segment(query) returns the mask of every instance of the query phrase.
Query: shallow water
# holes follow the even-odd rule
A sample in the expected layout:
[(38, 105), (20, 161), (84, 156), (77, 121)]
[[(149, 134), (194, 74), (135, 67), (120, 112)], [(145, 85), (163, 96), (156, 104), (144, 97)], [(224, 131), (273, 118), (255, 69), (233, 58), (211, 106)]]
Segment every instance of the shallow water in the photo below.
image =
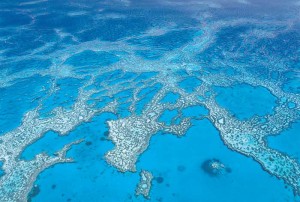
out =
[(292, 0), (280, 2), (218, 0), (207, 2), (171, 0), (155, 1), (119, 0), (73, 1), (43, 0), (31, 1), (0, 1), (0, 202), (25, 201), (40, 202), (63, 201), (112, 201), (173, 201), (177, 202), (194, 201), (239, 201), (243, 202), (258, 201), (300, 201), (300, 156), (299, 121), (300, 117), (299, 74), (300, 61), (299, 2)]

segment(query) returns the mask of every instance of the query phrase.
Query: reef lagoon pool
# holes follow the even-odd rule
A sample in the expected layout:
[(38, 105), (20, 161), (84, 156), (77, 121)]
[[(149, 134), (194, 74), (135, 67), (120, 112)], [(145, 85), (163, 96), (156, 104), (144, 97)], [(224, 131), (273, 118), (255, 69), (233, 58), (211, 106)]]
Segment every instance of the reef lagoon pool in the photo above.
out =
[(299, 0), (278, 1), (244, 0), (185, 1), (181, 0), (32, 0), (5, 0), (0, 2), (0, 202), (129, 202), (142, 201), (167, 202), (287, 202), (300, 201), (300, 11)]

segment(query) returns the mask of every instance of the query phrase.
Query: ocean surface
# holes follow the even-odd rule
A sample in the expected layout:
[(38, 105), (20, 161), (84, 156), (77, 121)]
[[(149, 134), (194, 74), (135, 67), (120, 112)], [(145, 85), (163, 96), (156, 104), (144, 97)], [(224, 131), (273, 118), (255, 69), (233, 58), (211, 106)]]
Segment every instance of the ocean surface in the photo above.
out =
[(144, 201), (167, 202), (300, 202), (300, 2), (296, 0), (281, 1), (251, 0), (217, 0), (211, 1), (171, 0), (1, 0), (0, 5), (0, 202), (125, 202)]

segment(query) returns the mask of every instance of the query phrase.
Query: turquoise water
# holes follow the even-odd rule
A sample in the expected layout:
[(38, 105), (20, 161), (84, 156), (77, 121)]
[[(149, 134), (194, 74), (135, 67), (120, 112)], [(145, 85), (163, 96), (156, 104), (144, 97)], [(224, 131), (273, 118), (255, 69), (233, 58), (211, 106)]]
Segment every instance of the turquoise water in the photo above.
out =
[(4, 175), (4, 173), (2, 169), (3, 163), (4, 162), (0, 162), (0, 176)]
[(155, 201), (160, 202), (213, 202), (217, 201), (232, 202), (271, 202), (300, 201), (300, 95), (300, 48), (299, 3), (295, 0), (269, 2), (258, 0), (237, 1), (231, 0), (220, 1), (142, 0), (85, 1), (33, 0), (9, 1), (5, 0), (0, 3), (0, 201), (7, 202), (27, 201), (36, 202), (68, 201), (83, 202)]
[(259, 116), (263, 116), (268, 114), (272, 114), (274, 109), (276, 105), (276, 99), (267, 89), (260, 87), (254, 87), (249, 85), (243, 84), (232, 86), (228, 88), (216, 88), (217, 95), (216, 100), (222, 107), (226, 108), (235, 116), (239, 119), (247, 119), (251, 118), (256, 115)]
[(300, 159), (300, 153), (298, 148), (299, 138), (300, 138), (298, 134), (300, 127), (299, 121), (291, 125), (291, 127), (277, 136), (270, 136), (267, 140), (267, 141), (270, 146), (271, 147), (279, 150), (286, 153), (294, 158), (299, 159)]
[[(221, 195), (223, 201), (282, 201), (292, 201), (294, 197), (292, 193), (288, 193), (283, 183), (262, 170), (260, 166), (254, 163), (252, 159), (239, 155), (225, 147), (220, 138), (216, 129), (206, 120), (193, 122), (194, 126), (188, 131), (185, 137), (179, 138), (168, 134), (158, 135), (153, 138), (149, 150), (142, 156), (138, 165), (153, 171), (158, 176), (163, 177), (164, 180), (161, 184), (154, 180), (153, 197), (154, 201), (162, 197), (162, 201), (195, 201), (199, 200), (204, 201), (217, 201)], [(217, 159), (230, 169), (230, 173), (222, 174), (218, 176), (211, 176), (201, 168), (204, 161), (213, 159)], [(158, 169), (156, 165), (160, 165)]]
[[(194, 126), (187, 132), (186, 137), (178, 138), (169, 134), (158, 134), (153, 137), (148, 151), (143, 155), (138, 163), (138, 167), (150, 170), (157, 176), (163, 178), (163, 182), (154, 181), (154, 188), (152, 192), (152, 198), (156, 200), (173, 201), (171, 200), (186, 201), (202, 200), (209, 201), (219, 200), (215, 197), (221, 194), (225, 201), (248, 201), (259, 200), (263, 201), (286, 200), (292, 200), (293, 196), (285, 191), (284, 184), (264, 171), (249, 158), (240, 155), (226, 148), (222, 142), (217, 131), (208, 120), (192, 122)], [(42, 138), (25, 149), (22, 155), (27, 161), (42, 152), (52, 155), (64, 145), (74, 139), (86, 138), (85, 142), (71, 150), (68, 154), (76, 159), (76, 163), (57, 165), (41, 173), (36, 183), (40, 189), (40, 193), (31, 201), (46, 201), (64, 201), (69, 200), (76, 201), (80, 199), (84, 201), (92, 201), (100, 199), (107, 201), (125, 200), (132, 201), (131, 193), (136, 189), (133, 185), (137, 182), (137, 174), (121, 174), (104, 162), (101, 156), (113, 146), (105, 138), (105, 132), (107, 128), (102, 123), (107, 119), (116, 118), (112, 115), (107, 114), (95, 118), (89, 124), (85, 124), (66, 136), (60, 136), (54, 132), (49, 132)], [(218, 159), (232, 170), (231, 172), (221, 176), (213, 177), (208, 174), (201, 168), (201, 164), (208, 159)], [(184, 114), (196, 116), (192, 114), (193, 111), (202, 112), (196, 107), (192, 107), (186, 110)], [(283, 148), (289, 151), (297, 152), (296, 140), (293, 147)], [(284, 146), (286, 145), (284, 140), (279, 142)], [(278, 145), (276, 149), (282, 150)], [(95, 134), (87, 136), (83, 134)], [(258, 187), (257, 181), (261, 182)], [(115, 192), (120, 193), (115, 196)], [(139, 198), (133, 200), (143, 200)]]
[[(153, 187), (151, 198), (154, 201), (194, 201), (198, 200), (209, 201), (216, 201), (221, 195), (224, 201), (292, 201), (294, 197), (291, 191), (283, 183), (262, 170), (260, 166), (254, 163), (252, 159), (246, 157), (238, 154), (226, 148), (220, 138), (218, 132), (208, 120), (193, 121), (194, 126), (188, 131), (185, 137), (179, 138), (170, 134), (156, 134), (151, 141), (150, 147), (141, 157), (137, 165), (139, 169), (147, 169), (152, 171), (156, 177), (153, 183)], [(135, 190), (135, 185), (138, 181), (138, 177), (137, 173), (131, 173), (123, 174), (119, 173), (113, 168), (107, 165), (102, 158), (106, 150), (110, 149), (112, 146), (107, 140), (101, 141), (104, 136), (99, 123), (105, 118), (105, 116), (94, 119), (92, 124), (87, 124), (69, 135), (78, 137), (82, 130), (87, 130), (93, 128), (89, 133), (99, 134), (88, 138), (87, 141), (75, 147), (67, 155), (75, 157), (76, 163), (57, 165), (47, 170), (40, 174), (36, 183), (40, 189), (40, 193), (31, 201), (39, 201), (43, 200), (48, 201), (92, 201), (96, 200), (115, 201), (143, 201), (143, 199), (132, 197), (131, 193)], [(210, 175), (202, 169), (202, 163), (210, 159), (219, 159), (226, 167), (230, 168), (230, 172), (216, 177)], [(35, 144), (36, 150), (44, 146)], [(64, 141), (48, 140), (47, 143)], [(47, 147), (49, 152), (52, 147)]]

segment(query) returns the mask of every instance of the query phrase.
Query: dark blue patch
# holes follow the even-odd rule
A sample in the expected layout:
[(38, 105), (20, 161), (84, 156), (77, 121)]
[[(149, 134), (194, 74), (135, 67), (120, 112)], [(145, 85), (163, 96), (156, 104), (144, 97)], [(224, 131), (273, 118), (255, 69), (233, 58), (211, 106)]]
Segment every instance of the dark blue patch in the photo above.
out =
[(129, 90), (125, 90), (118, 93), (114, 95), (114, 98), (118, 100), (118, 102), (122, 102), (120, 103), (126, 102), (129, 98), (133, 97), (133, 95), (134, 89), (127, 89)]
[(136, 113), (140, 115), (145, 108), (148, 103), (149, 103), (162, 87), (162, 85), (158, 83), (151, 87), (148, 87), (143, 89), (138, 93), (138, 97), (142, 99), (137, 102), (136, 107)]
[(162, 177), (157, 177), (155, 178), (154, 178), (156, 182), (160, 184), (164, 182), (164, 178)]
[(0, 88), (0, 131), (0, 135), (15, 128), (21, 124), (21, 120), (24, 114), (28, 111), (37, 107), (39, 100), (44, 97), (47, 92), (50, 86), (50, 77), (34, 76), (29, 78), (17, 80), (15, 84), (9, 87), (5, 88)]
[(290, 78), (292, 79), (288, 79), (285, 83), (284, 81), (283, 87), (282, 89), (287, 92), (291, 92), (293, 93), (300, 94), (300, 79), (298, 78)]
[(0, 25), (2, 28), (5, 27), (21, 26), (24, 25), (29, 24), (31, 21), (32, 20), (29, 15), (27, 15), (24, 13), (19, 12), (15, 11), (0, 11)]
[(34, 185), (29, 193), (27, 197), (27, 201), (30, 202), (32, 202), (33, 198), (37, 196), (40, 192), (40, 189), (38, 185)]
[(110, 65), (118, 61), (119, 60), (118, 57), (113, 54), (107, 52), (101, 51), (93, 51), (87, 50), (80, 53), (74, 55), (67, 59), (65, 63), (71, 65), (75, 67), (101, 67)]
[(33, 59), (27, 59), (16, 62), (10, 63), (5, 64), (5, 67), (10, 70), (11, 73), (15, 73), (21, 71), (30, 69), (40, 71), (38, 70), (43, 70), (48, 69), (51, 65), (52, 64), (51, 60), (45, 60), (39, 59), (41, 60)]
[(195, 91), (197, 87), (199, 87), (202, 83), (203, 82), (195, 77), (190, 77), (188, 78), (187, 78), (183, 80), (178, 84), (180, 88), (184, 89), (186, 92), (191, 93)]

